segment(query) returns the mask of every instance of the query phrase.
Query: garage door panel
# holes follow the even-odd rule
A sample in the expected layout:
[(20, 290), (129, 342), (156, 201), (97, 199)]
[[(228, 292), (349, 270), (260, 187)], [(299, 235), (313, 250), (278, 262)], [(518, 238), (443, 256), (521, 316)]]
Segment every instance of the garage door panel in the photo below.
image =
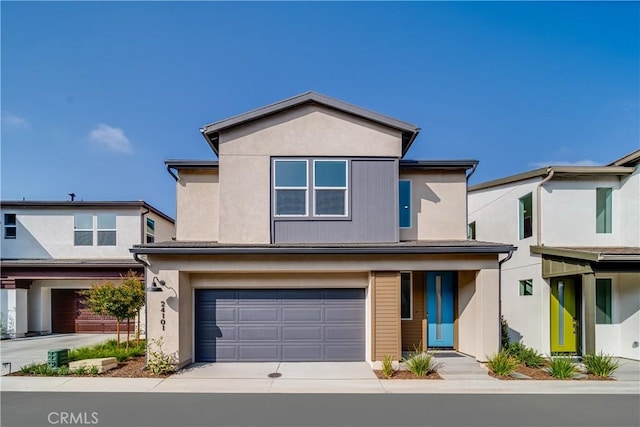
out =
[(350, 289), (226, 290), (201, 289), (196, 291), (196, 361), (295, 361), (364, 360), (365, 338), (365, 316), (364, 289)]

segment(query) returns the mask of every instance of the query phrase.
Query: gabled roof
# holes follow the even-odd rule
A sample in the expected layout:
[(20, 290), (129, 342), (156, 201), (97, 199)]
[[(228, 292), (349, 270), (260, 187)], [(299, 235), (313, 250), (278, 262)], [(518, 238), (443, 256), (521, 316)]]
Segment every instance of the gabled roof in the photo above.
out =
[(324, 106), (392, 128), (402, 132), (402, 155), (406, 153), (421, 130), (415, 125), (389, 117), (315, 92), (310, 91), (305, 93), (229, 118), (206, 125), (200, 130), (214, 152), (218, 155), (219, 133), (224, 130), (228, 129), (281, 112), (285, 110), (308, 104), (315, 104)]
[(30, 201), (0, 201), (1, 208), (12, 208), (17, 209), (28, 208), (37, 209), (60, 208), (65, 209), (88, 208), (140, 208), (149, 209), (150, 211), (172, 223), (176, 222), (166, 214), (142, 200), (138, 201)]

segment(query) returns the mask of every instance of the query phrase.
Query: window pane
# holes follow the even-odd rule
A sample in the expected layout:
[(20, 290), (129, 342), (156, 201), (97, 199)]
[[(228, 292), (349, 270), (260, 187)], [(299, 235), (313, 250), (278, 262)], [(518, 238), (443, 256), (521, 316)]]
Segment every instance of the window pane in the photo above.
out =
[(529, 280), (523, 280), (519, 282), (520, 286), (519, 293), (522, 296), (531, 296), (533, 293), (533, 284), (532, 279), (527, 279)]
[(612, 188), (596, 188), (596, 233), (612, 233)]
[(305, 215), (306, 211), (306, 190), (276, 190), (276, 215)]
[(5, 238), (8, 239), (15, 239), (16, 237), (16, 227), (14, 226), (10, 227), (5, 227)]
[(315, 169), (314, 178), (315, 186), (320, 187), (346, 187), (346, 161), (315, 161)]
[(345, 215), (346, 212), (345, 207), (345, 190), (316, 190), (315, 195), (315, 211), (316, 215)]
[(98, 246), (115, 246), (116, 244), (116, 231), (98, 231)]
[(146, 221), (146, 232), (149, 234), (154, 234), (155, 230), (155, 223), (153, 219), (147, 218)]
[(411, 273), (401, 273), (401, 318), (406, 319), (411, 319), (411, 292), (412, 288), (411, 279)]
[(468, 225), (468, 238), (474, 240), (476, 239), (476, 222), (474, 221)]
[(611, 279), (596, 279), (596, 324), (611, 324), (612, 322), (611, 283)]
[(411, 181), (403, 180), (399, 182), (399, 227), (411, 227)]
[(6, 214), (5, 213), (4, 218), (5, 225), (16, 225), (16, 214)]
[(306, 161), (276, 161), (275, 164), (276, 171), (275, 172), (275, 185), (279, 187), (283, 186), (296, 187), (306, 187), (307, 183), (307, 165)]
[(523, 239), (532, 236), (532, 195), (531, 193), (519, 199), (519, 225), (520, 231), (519, 235), (520, 239)]
[(74, 217), (74, 228), (78, 230), (78, 229), (82, 229), (86, 230), (88, 229), (92, 230), (93, 228), (93, 215), (91, 214), (75, 214)]
[(148, 234), (146, 236), (146, 243), (154, 243), (155, 239), (156, 238), (152, 235)]
[(77, 246), (92, 246), (93, 244), (93, 231), (75, 231), (74, 234), (74, 245)]
[(98, 229), (107, 230), (112, 230), (116, 229), (116, 215), (114, 214), (99, 214), (97, 215), (98, 219)]

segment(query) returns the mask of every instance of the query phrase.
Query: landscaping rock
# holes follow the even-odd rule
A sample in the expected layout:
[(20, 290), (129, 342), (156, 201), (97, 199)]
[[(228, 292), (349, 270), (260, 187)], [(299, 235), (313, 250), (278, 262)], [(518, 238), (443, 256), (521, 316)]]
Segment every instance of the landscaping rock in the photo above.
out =
[(88, 359), (68, 363), (71, 371), (84, 367), (85, 369), (89, 370), (93, 367), (98, 367), (98, 373), (102, 373), (106, 372), (111, 369), (118, 367), (118, 363), (116, 357), (110, 357), (106, 358)]
[(518, 372), (512, 372), (512, 373), (508, 375), (513, 378), (520, 379), (532, 379), (529, 376)]
[(572, 378), (575, 379), (583, 379), (587, 378), (587, 375), (582, 373), (576, 373), (578, 374), (574, 374)]

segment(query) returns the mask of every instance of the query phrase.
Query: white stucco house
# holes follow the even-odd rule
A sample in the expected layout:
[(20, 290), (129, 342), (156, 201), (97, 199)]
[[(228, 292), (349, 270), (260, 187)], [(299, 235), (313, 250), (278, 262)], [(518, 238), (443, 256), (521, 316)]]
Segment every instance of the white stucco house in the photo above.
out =
[(508, 242), (519, 248), (503, 266), (501, 274), (501, 310), (509, 325), (511, 340), (520, 340), (544, 354), (557, 353), (582, 354), (602, 351), (623, 358), (640, 359), (640, 171), (640, 149), (605, 166), (583, 167), (551, 166), (472, 186), (469, 190), (469, 231), (472, 239)]
[(90, 287), (94, 282), (107, 279), (116, 280), (131, 270), (143, 275), (144, 271), (128, 251), (133, 245), (161, 240), (170, 240), (174, 235), (174, 220), (143, 201), (108, 202), (68, 201), (2, 201), (0, 219), (2, 226), (0, 311), (4, 336), (15, 337), (53, 333), (103, 333), (115, 331), (115, 320), (105, 316), (97, 316), (84, 309), (79, 291)]

